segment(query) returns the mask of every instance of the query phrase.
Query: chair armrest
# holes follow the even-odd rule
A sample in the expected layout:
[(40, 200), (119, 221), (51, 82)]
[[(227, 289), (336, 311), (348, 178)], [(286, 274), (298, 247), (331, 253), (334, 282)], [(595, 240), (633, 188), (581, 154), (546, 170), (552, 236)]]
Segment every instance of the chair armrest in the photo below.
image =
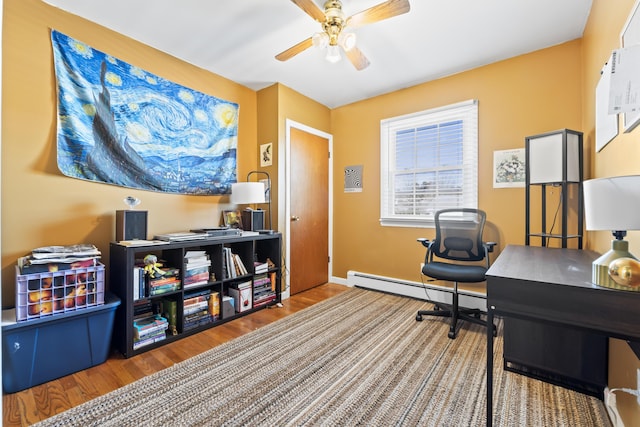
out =
[(424, 247), (429, 248), (431, 241), (429, 239), (423, 238), (418, 238), (417, 241), (421, 243)]
[(486, 248), (488, 252), (493, 252), (494, 248), (497, 244), (496, 242), (484, 242), (483, 244)]

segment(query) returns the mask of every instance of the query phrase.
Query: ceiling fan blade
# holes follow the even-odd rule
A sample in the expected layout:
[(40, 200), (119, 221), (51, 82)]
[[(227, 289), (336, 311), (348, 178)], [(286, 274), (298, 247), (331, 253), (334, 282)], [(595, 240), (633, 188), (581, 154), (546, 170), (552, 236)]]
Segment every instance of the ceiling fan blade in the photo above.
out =
[(346, 56), (353, 65), (357, 70), (362, 70), (369, 66), (370, 62), (366, 57), (361, 50), (356, 47), (354, 47), (345, 52)]
[(346, 22), (347, 27), (354, 28), (373, 23), (409, 12), (410, 8), (409, 0), (389, 0), (379, 4), (356, 14), (348, 18)]
[(325, 15), (323, 11), (311, 0), (290, 0), (315, 20), (321, 23), (325, 21)]
[(312, 37), (306, 39), (301, 42), (282, 52), (274, 57), (281, 61), (285, 61), (289, 59), (307, 49), (312, 46)]

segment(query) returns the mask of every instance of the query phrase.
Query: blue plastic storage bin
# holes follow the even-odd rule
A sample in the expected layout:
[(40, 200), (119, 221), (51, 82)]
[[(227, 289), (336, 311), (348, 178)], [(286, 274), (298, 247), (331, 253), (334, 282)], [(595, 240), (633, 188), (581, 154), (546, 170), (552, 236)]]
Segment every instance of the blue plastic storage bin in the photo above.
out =
[(80, 310), (27, 321), (17, 322), (9, 317), (13, 316), (14, 310), (3, 311), (2, 342), (2, 379), (4, 393), (13, 393), (105, 362), (109, 356), (115, 311), (121, 300), (112, 294), (106, 293), (105, 304)]

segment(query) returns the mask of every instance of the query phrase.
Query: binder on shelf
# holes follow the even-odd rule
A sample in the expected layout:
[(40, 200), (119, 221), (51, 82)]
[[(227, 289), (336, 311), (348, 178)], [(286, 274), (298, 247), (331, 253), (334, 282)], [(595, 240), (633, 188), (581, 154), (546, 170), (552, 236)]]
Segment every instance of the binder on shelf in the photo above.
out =
[(247, 282), (239, 283), (233, 287), (229, 287), (229, 294), (234, 300), (235, 307), (235, 311), (239, 313), (252, 309), (252, 285), (251, 280)]

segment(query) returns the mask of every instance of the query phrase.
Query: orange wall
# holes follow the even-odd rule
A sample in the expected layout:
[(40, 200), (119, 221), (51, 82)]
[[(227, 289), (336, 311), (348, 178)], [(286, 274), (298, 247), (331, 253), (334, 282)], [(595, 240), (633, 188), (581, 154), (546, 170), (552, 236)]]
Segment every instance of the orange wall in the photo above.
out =
[(2, 306), (13, 306), (15, 284), (14, 267), (17, 258), (28, 254), (33, 248), (45, 245), (86, 242), (95, 244), (103, 251), (104, 262), (108, 264), (108, 243), (115, 237), (115, 210), (126, 208), (122, 201), (125, 196), (132, 195), (143, 200), (138, 209), (149, 210), (149, 235), (219, 225), (220, 211), (227, 206), (228, 197), (171, 195), (123, 188), (64, 177), (58, 170), (56, 163), (56, 90), (49, 30), (53, 28), (123, 60), (177, 83), (239, 104), (238, 178), (243, 179), (248, 171), (257, 167), (257, 97), (254, 91), (179, 60), (128, 38), (35, 0), (4, 0), (3, 42), (2, 191)]
[[(589, 164), (591, 177), (605, 177), (640, 173), (640, 127), (629, 133), (623, 133), (622, 120), (619, 121), (620, 134), (599, 152), (595, 154), (595, 89), (599, 79), (602, 66), (609, 58), (611, 51), (620, 47), (620, 34), (636, 0), (620, 0), (613, 2), (606, 0), (594, 0), (590, 17), (583, 36), (583, 64), (582, 62), (584, 100), (583, 105), (583, 129), (588, 137), (586, 146), (591, 158)], [(640, 362), (625, 341), (611, 339), (609, 353), (609, 387), (637, 388), (637, 371), (640, 367)], [(640, 408), (635, 397), (629, 394), (616, 392), (618, 409), (626, 426), (640, 426)], [(587, 236), (589, 240), (588, 246), (598, 252), (605, 252), (610, 248), (611, 234), (607, 232), (588, 232)], [(629, 232), (627, 239), (630, 243), (630, 251), (640, 257), (640, 231)]]
[[(339, 108), (332, 110), (332, 133), (334, 137), (334, 276), (345, 278), (349, 269), (420, 282), (419, 265), (424, 256), (423, 247), (416, 242), (416, 238), (433, 236), (433, 229), (383, 227), (379, 225), (380, 161), (380, 120), (470, 99), (479, 99), (479, 207), (487, 212), (488, 223), (484, 238), (499, 242), (498, 252), (508, 244), (524, 244), (525, 188), (493, 188), (493, 151), (524, 147), (524, 138), (529, 135), (565, 128), (581, 130), (582, 93), (581, 74), (581, 40), (576, 40), (557, 46)], [(345, 193), (342, 189), (344, 166), (363, 165), (363, 193)]]
[[(266, 169), (274, 181), (274, 198), (284, 165), (278, 163), (278, 152), (284, 145), (286, 118), (334, 135), (334, 209), (333, 276), (345, 278), (349, 269), (419, 281), (418, 265), (425, 253), (414, 239), (431, 235), (433, 230), (379, 226), (379, 121), (387, 118), (473, 98), (479, 99), (479, 206), (488, 213), (487, 240), (499, 241), (499, 248), (524, 242), (524, 188), (492, 189), (493, 151), (524, 147), (524, 136), (567, 127), (585, 132), (585, 175), (594, 177), (638, 173), (640, 153), (639, 131), (619, 136), (599, 153), (594, 153), (594, 92), (600, 69), (613, 49), (619, 47), (619, 33), (635, 0), (595, 0), (583, 39), (574, 41), (417, 86), (331, 110), (278, 83), (258, 93), (99, 26), (49, 6), (37, 0), (4, 0), (3, 48), (2, 185), (2, 306), (13, 305), (15, 260), (37, 246), (89, 242), (99, 246), (108, 265), (108, 242), (114, 238), (114, 211), (123, 208), (122, 199), (129, 194), (143, 199), (140, 209), (149, 210), (149, 235), (218, 224), (221, 210), (228, 207), (228, 198), (160, 194), (80, 181), (62, 176), (56, 166), (56, 97), (49, 29), (53, 28), (151, 72), (178, 83), (240, 104), (238, 178), (242, 181), (248, 171), (258, 168), (258, 145), (274, 142), (274, 165)], [(635, 387), (635, 370), (640, 365), (625, 344), (616, 341), (611, 350), (610, 386)], [(364, 165), (364, 192), (343, 193), (343, 169), (350, 165)], [(637, 405), (630, 396), (618, 395), (619, 408), (627, 424), (640, 424)], [(588, 233), (588, 245), (599, 252), (609, 247), (609, 233)], [(640, 252), (640, 234), (634, 231), (628, 235), (632, 251)]]

